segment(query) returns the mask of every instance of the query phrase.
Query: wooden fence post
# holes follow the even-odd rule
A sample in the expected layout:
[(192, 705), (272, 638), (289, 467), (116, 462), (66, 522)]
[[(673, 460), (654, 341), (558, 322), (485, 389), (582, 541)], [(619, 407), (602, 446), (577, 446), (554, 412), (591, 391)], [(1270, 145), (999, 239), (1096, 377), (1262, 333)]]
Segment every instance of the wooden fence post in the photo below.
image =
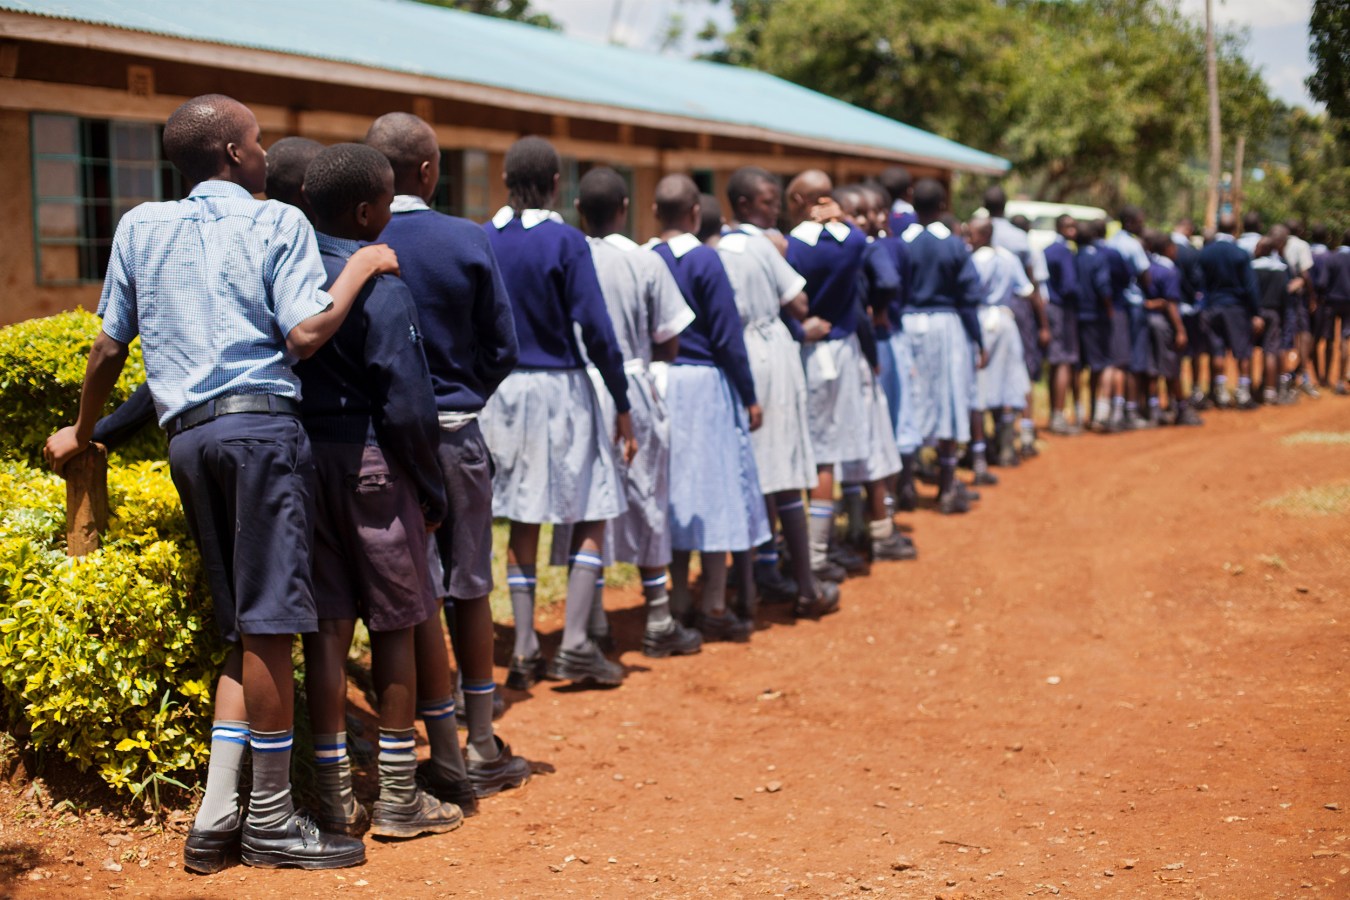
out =
[(72, 557), (85, 555), (99, 548), (101, 533), (106, 529), (108, 521), (107, 450), (102, 444), (91, 443), (88, 448), (70, 460), (65, 467), (67, 515), (67, 554)]

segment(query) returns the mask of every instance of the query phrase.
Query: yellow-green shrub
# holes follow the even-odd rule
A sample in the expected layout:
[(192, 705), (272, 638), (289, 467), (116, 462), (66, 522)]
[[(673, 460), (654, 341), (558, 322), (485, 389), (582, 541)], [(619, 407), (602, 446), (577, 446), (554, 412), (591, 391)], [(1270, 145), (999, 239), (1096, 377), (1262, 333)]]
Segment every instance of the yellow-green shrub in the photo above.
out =
[(212, 620), (210, 600), (166, 463), (150, 461), (110, 471), (110, 525), (101, 550), (76, 560), (64, 556), (64, 485), (58, 477), (18, 462), (0, 464), (0, 697), (9, 728), (28, 732), (34, 749), (58, 752), (86, 769), (92, 766), (111, 787), (136, 795), (170, 780), (188, 780), (208, 756), (212, 682), (225, 653)]
[[(100, 329), (100, 319), (85, 310), (76, 310), (44, 318), (30, 320), (0, 329), (0, 456), (39, 462), (42, 445), (51, 433), (75, 420), (88, 354)], [(111, 396), (109, 409), (125, 400), (145, 378), (139, 343), (135, 340), (123, 372)], [(166, 455), (164, 436), (158, 428), (150, 427), (118, 451), (124, 459), (162, 458)]]

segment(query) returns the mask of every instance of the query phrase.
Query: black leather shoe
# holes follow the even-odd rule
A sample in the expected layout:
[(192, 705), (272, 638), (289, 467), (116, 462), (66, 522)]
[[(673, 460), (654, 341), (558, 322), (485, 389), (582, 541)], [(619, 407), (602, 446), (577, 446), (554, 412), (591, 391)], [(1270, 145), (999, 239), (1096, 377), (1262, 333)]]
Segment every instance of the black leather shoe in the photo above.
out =
[(817, 619), (838, 611), (840, 602), (840, 593), (837, 586), (826, 583), (817, 586), (817, 594), (816, 598), (799, 597), (794, 607), (794, 614), (795, 618)]
[(754, 574), (755, 583), (764, 602), (775, 603), (790, 603), (797, 593), (797, 586), (795, 580), (784, 573), (776, 566), (763, 565), (755, 567)]
[(984, 471), (976, 471), (973, 477), (972, 483), (979, 486), (996, 486), (999, 482), (998, 477), (992, 473), (986, 470)]
[(842, 567), (827, 559), (821, 567), (813, 569), (813, 574), (815, 578), (821, 581), (836, 583), (841, 583), (847, 579), (848, 574)]
[(295, 811), (281, 826), (263, 829), (244, 824), (241, 840), (241, 859), (248, 866), (267, 868), (294, 867), (304, 869), (330, 869), (359, 865), (365, 862), (365, 847), (360, 839), (322, 832), (313, 818), (303, 811)]
[(914, 512), (917, 508), (917, 490), (912, 482), (906, 482), (900, 485), (896, 499), (896, 510), (903, 512)]
[(939, 512), (944, 515), (963, 514), (969, 512), (970, 507), (967, 497), (954, 489), (938, 497)]
[(576, 650), (559, 649), (548, 669), (548, 676), (553, 679), (570, 681), (579, 684), (591, 683), (603, 686), (616, 686), (624, 681), (624, 672), (621, 666), (607, 659), (597, 646), (588, 641), (583, 648)]
[(829, 560), (843, 569), (849, 577), (862, 577), (870, 574), (870, 565), (866, 559), (848, 547), (840, 546), (830, 549), (828, 556)]
[(463, 817), (470, 817), (476, 815), (478, 811), (477, 797), (472, 782), (467, 779), (456, 779), (444, 777), (429, 759), (417, 765), (415, 780), (418, 787), (440, 801), (453, 804), (459, 808)]
[(418, 789), (415, 793), (412, 801), (406, 804), (396, 804), (381, 800), (375, 801), (370, 833), (374, 836), (386, 838), (412, 838), (426, 833), (435, 834), (446, 833), (457, 829), (463, 823), (463, 814), (457, 805), (442, 801)]
[(213, 874), (238, 864), (240, 860), (240, 841), (241, 829), (236, 819), (236, 824), (231, 828), (219, 830), (210, 830), (193, 828), (189, 833), (184, 847), (184, 867), (189, 871), (206, 875)]
[(912, 541), (898, 532), (894, 532), (887, 539), (872, 541), (872, 558), (876, 561), (904, 561), (917, 559), (917, 550)]
[(510, 747), (500, 737), (494, 736), (498, 751), (498, 758), (487, 761), (475, 761), (466, 758), (466, 767), (469, 781), (478, 799), (489, 797), (502, 791), (521, 787), (531, 779), (531, 769), (528, 760), (514, 755)]
[(753, 621), (741, 618), (729, 609), (719, 616), (700, 614), (696, 626), (705, 641), (719, 641), (742, 642), (748, 641), (754, 629)]
[(670, 628), (663, 632), (644, 631), (642, 650), (644, 655), (650, 658), (665, 658), (675, 655), (692, 655), (701, 651), (703, 638), (700, 632), (672, 621)]
[(321, 831), (336, 834), (359, 838), (368, 830), (370, 823), (370, 814), (362, 804), (353, 802), (354, 809), (349, 816), (341, 817), (328, 814), (324, 812), (315, 813), (315, 819)]
[(515, 690), (524, 691), (528, 690), (545, 676), (546, 670), (546, 664), (541, 654), (537, 653), (529, 657), (512, 656), (508, 669), (508, 673), (505, 683), (506, 687)]
[(587, 634), (588, 638), (600, 648), (601, 652), (606, 654), (613, 653), (617, 648), (615, 641), (611, 634), (607, 632), (602, 634), (588, 631)]

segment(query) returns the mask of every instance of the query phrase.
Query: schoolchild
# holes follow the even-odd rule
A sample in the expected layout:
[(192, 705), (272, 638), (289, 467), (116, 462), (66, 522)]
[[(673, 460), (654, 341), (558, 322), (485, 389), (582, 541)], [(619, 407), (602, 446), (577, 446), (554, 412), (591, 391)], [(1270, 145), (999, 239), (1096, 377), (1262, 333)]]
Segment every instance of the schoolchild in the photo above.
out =
[[(385, 246), (359, 249), (330, 288), (311, 226), (296, 208), (251, 197), (265, 186), (265, 156), (256, 119), (245, 106), (220, 94), (189, 99), (169, 117), (164, 130), (165, 153), (192, 189), (183, 201), (143, 204), (121, 217), (98, 310), (104, 322), (91, 354), (77, 423), (52, 435), (43, 451), (57, 472), (84, 447), (134, 338), (141, 334), (147, 377), (160, 423), (169, 434), (170, 468), (207, 575), (218, 626), (231, 649), (215, 692), (215, 713), (205, 795), (184, 849), (185, 869), (213, 873), (237, 861), (264, 867), (332, 868), (359, 864), (365, 857), (361, 840), (324, 832), (292, 803), (289, 779), (293, 720), (293, 637), (318, 629), (311, 576), (313, 462), (308, 440), (298, 418), (299, 385), (290, 363), (314, 354), (339, 328), (364, 284), (373, 276), (397, 271), (396, 258)], [(252, 788), (246, 817), (239, 810), (239, 770), (246, 750), (252, 750)]]
[[(982, 420), (986, 411), (992, 411), (996, 418), (995, 443), (997, 459), (1016, 458), (1015, 427), (1018, 414), (1024, 410), (1030, 384), (1023, 354), (1024, 345), (1013, 305), (1015, 298), (1026, 299), (1036, 292), (1023, 261), (1005, 247), (994, 245), (995, 224), (987, 218), (970, 222), (972, 260), (980, 277), (983, 300), (980, 316), (981, 329), (988, 355), (988, 364), (976, 374), (976, 395), (972, 415)], [(981, 465), (983, 453), (974, 451), (976, 477), (988, 467)]]
[(1189, 218), (1181, 218), (1174, 227), (1170, 237), (1175, 251), (1174, 261), (1178, 278), (1179, 301), (1178, 308), (1187, 336), (1186, 349), (1181, 358), (1183, 376), (1189, 367), (1188, 381), (1190, 388), (1188, 408), (1198, 411), (1208, 407), (1207, 394), (1202, 385), (1201, 376), (1202, 370), (1208, 370), (1210, 338), (1205, 328), (1199, 307), (1203, 296), (1203, 274), (1199, 266), (1199, 251), (1192, 242), (1194, 235), (1194, 224)]
[(1254, 245), (1252, 267), (1256, 277), (1259, 313), (1263, 323), (1259, 345), (1262, 352), (1262, 374), (1260, 398), (1262, 403), (1268, 405), (1293, 402), (1294, 396), (1280, 390), (1283, 367), (1283, 347), (1284, 327), (1291, 293), (1301, 288), (1303, 283), (1292, 280), (1289, 267), (1281, 255), (1289, 232), (1283, 225), (1275, 225)]
[[(1322, 256), (1318, 268), (1317, 279), (1317, 294), (1319, 301), (1327, 306), (1327, 318), (1330, 325), (1328, 348), (1339, 339), (1340, 370), (1335, 379), (1333, 390), (1340, 397), (1350, 394), (1350, 328), (1350, 229), (1341, 236), (1340, 246)], [(1331, 378), (1329, 353), (1326, 374)]]
[[(493, 515), (510, 520), (507, 572), (516, 624), (515, 644), (507, 686), (526, 690), (543, 675), (584, 684), (615, 685), (623, 682), (623, 667), (607, 659), (588, 633), (597, 578), (602, 570), (601, 544), (606, 522), (627, 509), (614, 451), (616, 438), (622, 440), (628, 461), (636, 453), (622, 355), (611, 323), (585, 235), (565, 224), (551, 207), (556, 197), (561, 163), (555, 148), (540, 137), (518, 140), (506, 153), (503, 173), (510, 201), (484, 227), (501, 266), (513, 310), (520, 362), (484, 406), (481, 421), (494, 464)], [(573, 525), (565, 623), (561, 647), (546, 671), (534, 625), (535, 568), (540, 527), (544, 522)], [(617, 411), (614, 424), (604, 420), (584, 362), (595, 364)], [(578, 329), (586, 351), (584, 359), (576, 335)]]
[(476, 813), (476, 799), (525, 784), (531, 772), (527, 760), (515, 756), (494, 731), (493, 626), (488, 599), (492, 586), (492, 482), (490, 456), (478, 419), (484, 405), (516, 363), (518, 352), (513, 316), (497, 260), (482, 229), (475, 223), (429, 209), (440, 175), (440, 150), (433, 127), (415, 115), (398, 112), (379, 117), (371, 126), (364, 141), (386, 157), (394, 170), (395, 190), (391, 218), (381, 236), (404, 260), (401, 277), (410, 289), (420, 320), (439, 422), (438, 468), (449, 506), (445, 522), (434, 534), (434, 589), (442, 603), (462, 681), (467, 743), (461, 762), (453, 682), (440, 616), (431, 617), (416, 628), (417, 704), (431, 747), (430, 759), (419, 768), (419, 783), (440, 799), (458, 804), (467, 816)]
[[(642, 647), (644, 655), (654, 658), (696, 653), (701, 649), (702, 635), (671, 616), (667, 572), (672, 556), (669, 516), (671, 423), (668, 408), (650, 368), (653, 362), (669, 363), (674, 359), (681, 335), (695, 317), (662, 258), (635, 243), (623, 233), (629, 216), (629, 197), (625, 180), (613, 169), (601, 166), (590, 170), (579, 180), (577, 206), (614, 331), (623, 356), (637, 452), (631, 463), (620, 467), (629, 510), (610, 522), (605, 535), (605, 558), (638, 566), (646, 607), (646, 621)], [(596, 390), (603, 409), (613, 407), (603, 390)], [(561, 525), (555, 533), (555, 552), (565, 527)], [(599, 381), (599, 370), (591, 370), (593, 380)], [(600, 631), (592, 620), (592, 637)]]
[(968, 512), (970, 497), (955, 476), (956, 444), (970, 441), (970, 387), (976, 369), (984, 366), (986, 359), (978, 312), (982, 300), (978, 273), (963, 240), (940, 221), (947, 201), (945, 188), (934, 179), (921, 179), (914, 189), (914, 204), (918, 220), (900, 235), (907, 245), (902, 276), (904, 296), (903, 328), (912, 348), (915, 367), (916, 416), (921, 434), (936, 441), (939, 466), (939, 510), (946, 515)]
[(1214, 241), (1200, 251), (1199, 262), (1204, 284), (1203, 319), (1211, 340), (1211, 366), (1214, 371), (1211, 380), (1214, 405), (1222, 407), (1232, 405), (1223, 370), (1228, 353), (1236, 360), (1239, 373), (1236, 406), (1245, 409), (1254, 408), (1251, 393), (1251, 359), (1254, 336), (1259, 336), (1262, 324), (1257, 303), (1257, 287), (1250, 255), (1237, 244), (1238, 221), (1230, 212), (1220, 216), (1219, 229)]
[(1313, 352), (1311, 319), (1313, 255), (1311, 245), (1303, 239), (1304, 229), (1301, 220), (1289, 220), (1284, 225), (1287, 235), (1281, 255), (1289, 266), (1291, 278), (1302, 280), (1302, 285), (1287, 297), (1285, 326), (1281, 347), (1295, 355), (1292, 364), (1284, 376), (1286, 392), (1299, 391), (1314, 400), (1320, 396), (1314, 384), (1312, 359)]
[[(1110, 260), (1099, 245), (1098, 222), (1078, 222), (1078, 251), (1075, 258), (1079, 291), (1077, 314), (1082, 366), (1088, 370), (1090, 395), (1092, 399), (1091, 427), (1098, 432), (1120, 430), (1120, 420), (1113, 418), (1112, 402), (1115, 384), (1112, 345), (1115, 322)], [(1123, 416), (1123, 397), (1120, 410)], [(1128, 342), (1124, 353), (1128, 356)], [(1124, 337), (1128, 337), (1128, 324)]]
[[(314, 577), (319, 630), (304, 636), (307, 696), (313, 725), (322, 825), (332, 831), (358, 835), (369, 822), (372, 835), (397, 838), (452, 831), (462, 823), (461, 809), (423, 793), (416, 785), (414, 627), (440, 613), (427, 562), (427, 532), (440, 526), (448, 509), (436, 455), (440, 430), (415, 307), (407, 287), (398, 278), (381, 277), (367, 283), (337, 334), (314, 355), (295, 366), (302, 385), (301, 418), (310, 439), (316, 471)], [(330, 279), (336, 278), (361, 242), (376, 240), (389, 219), (394, 190), (393, 171), (383, 154), (362, 144), (337, 144), (321, 151), (307, 169), (302, 193), (314, 219), (319, 248)], [(371, 643), (371, 667), (379, 714), (379, 795), (370, 817), (353, 796), (346, 744), (346, 661), (358, 616), (366, 623)]]
[(1144, 307), (1147, 313), (1149, 339), (1144, 357), (1144, 374), (1149, 380), (1164, 379), (1169, 399), (1168, 422), (1178, 426), (1198, 426), (1203, 422), (1190, 405), (1181, 381), (1180, 359), (1187, 349), (1189, 340), (1180, 310), (1182, 295), (1180, 268), (1174, 262), (1179, 248), (1170, 236), (1157, 231), (1144, 233), (1144, 242), (1150, 253), (1150, 266)]
[(1125, 206), (1119, 212), (1120, 228), (1105, 241), (1106, 246), (1121, 258), (1119, 267), (1113, 259), (1113, 272), (1123, 269), (1123, 276), (1118, 275), (1121, 284), (1113, 287), (1113, 292), (1119, 300), (1117, 304), (1124, 312), (1127, 325), (1128, 354), (1119, 375), (1125, 404), (1124, 424), (1131, 428), (1146, 428), (1156, 425), (1161, 410), (1158, 396), (1146, 389), (1152, 382), (1146, 377), (1151, 340), (1144, 300), (1151, 288), (1148, 283), (1151, 261), (1143, 244), (1144, 218), (1142, 211), (1135, 206)]
[(1079, 434), (1080, 428), (1066, 420), (1064, 409), (1080, 358), (1080, 340), (1077, 315), (1080, 293), (1075, 249), (1070, 245), (1077, 240), (1077, 221), (1066, 213), (1056, 219), (1056, 238), (1044, 250), (1047, 270), (1047, 321), (1050, 332), (1050, 340), (1046, 352), (1046, 361), (1050, 369), (1050, 413), (1048, 432), (1066, 437)]
[(914, 184), (912, 174), (903, 166), (892, 166), (882, 171), (878, 177), (879, 184), (885, 188), (891, 199), (887, 232), (892, 236), (897, 236), (917, 220), (913, 204), (913, 194)]
[[(755, 623), (744, 614), (754, 612), (754, 584), (750, 550), (769, 539), (768, 522), (749, 434), (761, 426), (762, 416), (731, 285), (717, 251), (699, 241), (694, 233), (701, 216), (700, 196), (694, 182), (686, 175), (667, 175), (656, 185), (654, 211), (661, 233), (652, 248), (670, 270), (695, 317), (681, 335), (679, 351), (669, 370), (666, 395), (671, 417), (670, 523), (673, 558), (671, 568), (672, 604), (680, 614), (690, 609), (689, 568), (693, 551), (700, 553), (703, 589), (695, 624), (707, 641), (748, 641)], [(740, 608), (733, 611), (726, 602), (728, 552), (738, 556)]]
[(777, 546), (772, 538), (756, 549), (756, 584), (764, 595), (811, 607), (821, 595), (837, 604), (838, 588), (833, 582), (820, 581), (812, 574), (809, 533), (803, 494), (817, 484), (816, 465), (809, 432), (806, 381), (798, 345), (782, 319), (784, 312), (799, 321), (807, 316), (806, 280), (793, 269), (765, 233), (776, 227), (782, 205), (782, 189), (776, 177), (755, 166), (736, 170), (727, 181), (728, 222), (717, 248), (733, 289), (756, 393), (763, 413), (762, 427), (750, 433), (760, 485), (769, 511), (771, 529), (776, 518), (791, 564), (791, 577), (780, 570)]

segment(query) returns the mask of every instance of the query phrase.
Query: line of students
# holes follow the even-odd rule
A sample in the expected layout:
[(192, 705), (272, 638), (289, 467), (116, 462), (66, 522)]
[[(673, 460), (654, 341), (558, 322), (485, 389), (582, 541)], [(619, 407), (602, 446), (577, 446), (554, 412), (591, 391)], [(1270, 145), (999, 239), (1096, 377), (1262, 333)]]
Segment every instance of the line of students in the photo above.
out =
[[(291, 137), (263, 154), (253, 114), (231, 99), (213, 94), (187, 102), (165, 124), (165, 152), (194, 188), (185, 201), (138, 206), (119, 225), (77, 424), (52, 436), (45, 451), (57, 471), (102, 428), (120, 433), (124, 423), (97, 418), (132, 338), (141, 335), (154, 414), (170, 436), (170, 463), (232, 652), (218, 686), (206, 793), (184, 851), (188, 870), (212, 873), (234, 863), (328, 869), (364, 860), (363, 832), (396, 839), (454, 830), (482, 798), (527, 782), (531, 768), (494, 733), (491, 520), (510, 521), (507, 576), (516, 626), (507, 687), (526, 691), (542, 677), (606, 686), (621, 683), (602, 601), (604, 567), (621, 560), (639, 567), (646, 607), (644, 655), (696, 654), (705, 640), (749, 640), (760, 597), (814, 619), (839, 609), (840, 583), (878, 561), (915, 559), (915, 545), (895, 528), (894, 513), (917, 507), (917, 478), (936, 482), (941, 513), (966, 513), (979, 495), (956, 476), (958, 446), (967, 445), (976, 485), (992, 485), (984, 427), (994, 414), (994, 462), (1008, 466), (1035, 452), (1028, 397), (1045, 349), (1059, 400), (1050, 430), (1068, 431), (1061, 412), (1071, 369), (1085, 362), (1108, 397), (1165, 377), (1180, 422), (1186, 411), (1173, 355), (1187, 335), (1172, 242), (1128, 228), (1115, 247), (1078, 238), (1068, 222), (1041, 264), (990, 194), (991, 219), (972, 222), (963, 241), (939, 183), (890, 169), (879, 183), (835, 189), (823, 171), (802, 172), (784, 190), (770, 172), (747, 166), (727, 182), (728, 216), (684, 174), (663, 177), (654, 194), (658, 236), (642, 248), (623, 235), (630, 210), (624, 179), (601, 166), (579, 183), (580, 231), (554, 212), (561, 161), (546, 140), (524, 137), (504, 157), (509, 204), (482, 226), (430, 210), (441, 158), (433, 128), (409, 113), (380, 116), (361, 144), (322, 145)], [(358, 616), (367, 623), (380, 721), (379, 798), (369, 813), (353, 798), (346, 745), (344, 662)], [(303, 634), (321, 805), (311, 816), (290, 800), (291, 637)], [(541, 525), (554, 527), (552, 563), (569, 567), (562, 647), (546, 662), (533, 623)], [(1218, 304), (1211, 275), (1200, 324), (1229, 338), (1239, 319)], [(469, 740), (461, 749), (442, 615), (457, 659)], [(246, 749), (253, 753), (253, 789), (241, 813), (238, 772)], [(416, 765), (413, 717), (424, 719), (431, 759)], [(1333, 258), (1321, 283), (1350, 287), (1350, 267)], [(1200, 255), (1200, 269), (1240, 274), (1241, 265)], [(837, 483), (849, 526), (835, 534)], [(700, 553), (700, 584), (690, 583), (693, 552)]]

